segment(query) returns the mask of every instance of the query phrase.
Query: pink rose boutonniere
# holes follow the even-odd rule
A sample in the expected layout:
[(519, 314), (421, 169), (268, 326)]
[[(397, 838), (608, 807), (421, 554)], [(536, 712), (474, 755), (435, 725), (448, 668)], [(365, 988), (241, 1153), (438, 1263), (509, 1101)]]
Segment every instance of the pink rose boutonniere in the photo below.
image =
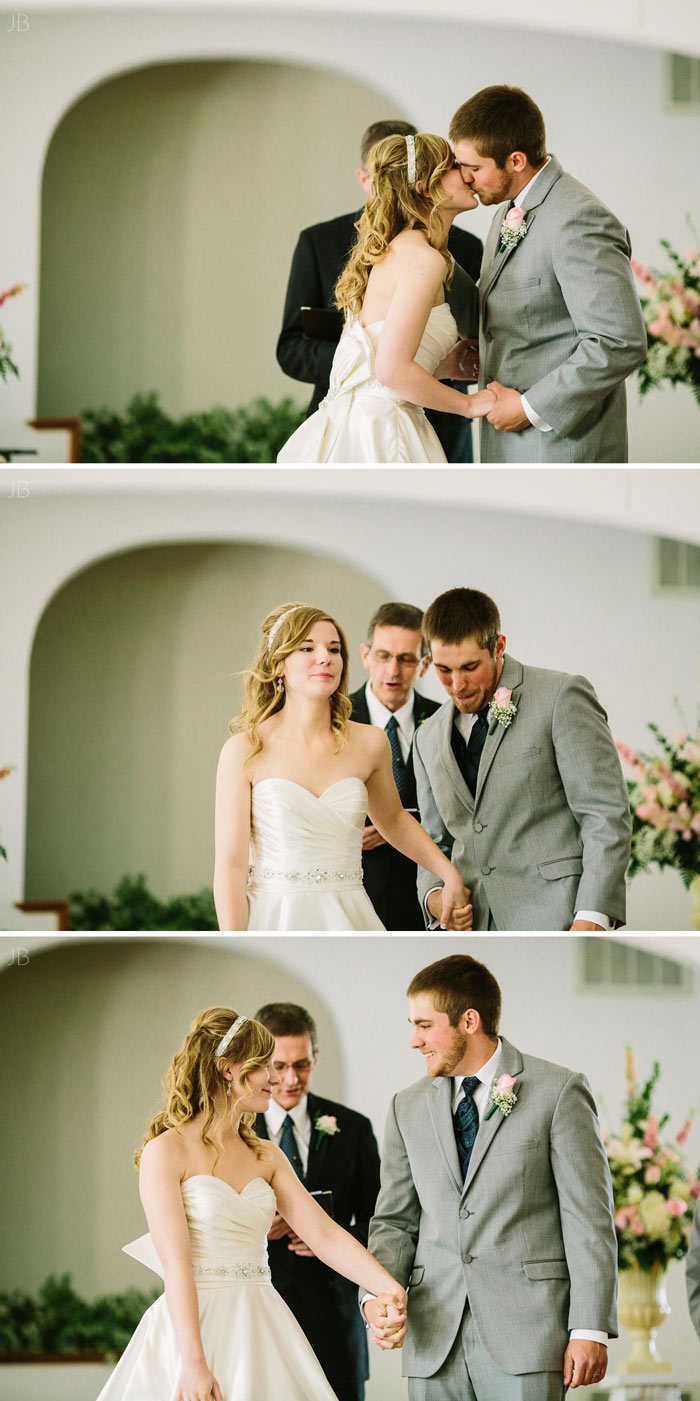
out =
[(489, 709), (489, 716), (492, 722), (488, 733), (493, 735), (498, 724), (506, 728), (510, 726), (517, 712), (517, 706), (511, 701), (512, 691), (505, 687), (501, 687), (496, 690)]
[(499, 1108), (506, 1118), (512, 1111), (517, 1102), (517, 1096), (514, 1091), (515, 1077), (503, 1073), (491, 1090), (492, 1104), (485, 1117), (487, 1121), (495, 1112)]
[(509, 210), (502, 222), (500, 233), (500, 251), (513, 247), (526, 235), (528, 228), (525, 218), (525, 211), (517, 206)]
[(315, 1146), (317, 1150), (320, 1145), (321, 1141), (324, 1136), (333, 1136), (341, 1131), (337, 1123), (337, 1119), (334, 1115), (318, 1114), (314, 1122), (314, 1126), (317, 1132), (317, 1136)]

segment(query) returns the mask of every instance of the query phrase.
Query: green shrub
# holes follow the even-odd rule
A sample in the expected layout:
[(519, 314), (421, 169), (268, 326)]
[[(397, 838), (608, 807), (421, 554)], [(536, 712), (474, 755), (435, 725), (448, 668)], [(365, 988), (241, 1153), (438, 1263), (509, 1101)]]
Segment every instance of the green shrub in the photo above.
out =
[(221, 406), (171, 419), (161, 407), (156, 393), (134, 395), (123, 414), (106, 408), (83, 411), (82, 462), (120, 462), (273, 463), (283, 445), (303, 420), (304, 413), (289, 396), (276, 405), (260, 397), (249, 406), (232, 411)]
[(72, 929), (78, 931), (191, 931), (218, 930), (212, 891), (205, 888), (195, 894), (174, 897), (165, 903), (158, 900), (147, 888), (145, 875), (140, 874), (135, 877), (125, 876), (116, 886), (111, 896), (92, 890), (71, 894), (70, 899), (70, 920)]
[(131, 1289), (119, 1294), (101, 1296), (89, 1304), (73, 1290), (70, 1273), (57, 1277), (52, 1275), (45, 1282), (34, 1297), (17, 1290), (0, 1294), (0, 1354), (9, 1357), (20, 1355), (115, 1353), (123, 1351), (145, 1311), (159, 1294), (160, 1290), (147, 1293)]

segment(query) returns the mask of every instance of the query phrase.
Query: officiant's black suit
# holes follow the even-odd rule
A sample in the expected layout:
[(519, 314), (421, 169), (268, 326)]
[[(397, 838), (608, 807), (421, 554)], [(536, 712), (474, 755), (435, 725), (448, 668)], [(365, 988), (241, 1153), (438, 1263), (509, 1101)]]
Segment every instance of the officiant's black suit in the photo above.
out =
[[(425, 930), (425, 923), (416, 892), (416, 865), (392, 846), (385, 844), (362, 854), (363, 882), (370, 900), (385, 927), (390, 931), (413, 930)], [(416, 728), (439, 708), (438, 703), (413, 691), (413, 715)], [(350, 695), (353, 708), (351, 718), (360, 723), (371, 724), (365, 686)], [(409, 752), (406, 768), (406, 784), (402, 799), (403, 807), (410, 809), (417, 809), (417, 798), (412, 756)]]
[[(357, 1287), (316, 1259), (300, 1257), (288, 1249), (288, 1236), (267, 1243), (273, 1284), (298, 1319), (339, 1401), (356, 1401), (364, 1395), (364, 1383), (369, 1374), (366, 1332), (358, 1306)], [(304, 1184), (309, 1191), (330, 1190), (333, 1194), (333, 1218), (365, 1246), (379, 1188), (379, 1152), (370, 1119), (347, 1107), (310, 1093), (306, 1101), (312, 1126), (319, 1115), (335, 1116), (339, 1131), (333, 1135), (320, 1135), (313, 1129)], [(255, 1131), (260, 1138), (269, 1138), (264, 1115), (256, 1115)]]
[[(355, 211), (312, 226), (301, 232), (293, 257), (285, 302), (282, 328), (277, 345), (277, 360), (283, 371), (292, 378), (314, 384), (314, 392), (307, 411), (307, 417), (316, 410), (327, 392), (335, 344), (315, 338), (304, 338), (301, 313), (302, 306), (324, 308), (333, 306), (333, 290), (357, 236), (355, 225), (362, 211)], [(470, 433), (469, 422), (455, 415), (427, 411), (427, 415), (438, 435), (449, 460), (472, 460), (462, 450)], [(480, 239), (464, 230), (452, 227), (448, 239), (448, 247), (457, 264), (475, 285), (479, 276), (483, 248)], [(456, 275), (454, 293), (447, 296), (451, 303), (453, 294), (462, 305), (469, 300), (472, 290)], [(472, 336), (478, 335), (478, 296), (474, 287)], [(455, 451), (462, 452), (462, 456), (454, 456)]]

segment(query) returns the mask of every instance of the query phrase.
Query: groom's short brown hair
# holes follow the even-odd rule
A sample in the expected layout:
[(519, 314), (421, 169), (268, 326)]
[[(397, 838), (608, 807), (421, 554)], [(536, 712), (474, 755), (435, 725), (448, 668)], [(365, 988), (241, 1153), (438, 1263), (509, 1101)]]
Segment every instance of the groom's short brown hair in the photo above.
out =
[(490, 1037), (497, 1037), (501, 1011), (501, 992), (498, 982), (487, 967), (470, 956), (458, 954), (438, 960), (415, 975), (407, 990), (407, 997), (414, 997), (422, 993), (430, 994), (435, 1010), (446, 1013), (451, 1026), (456, 1027), (463, 1013), (470, 1008), (479, 1012), (484, 1033)]
[(483, 89), (462, 105), (452, 119), (449, 135), (452, 142), (470, 141), (481, 156), (493, 159), (498, 167), (503, 169), (509, 156), (516, 151), (524, 152), (531, 166), (540, 166), (547, 158), (544, 116), (531, 97), (521, 89), (505, 85), (497, 85)]
[(490, 655), (494, 657), (497, 640), (501, 632), (500, 615), (496, 603), (487, 595), (477, 590), (466, 588), (454, 588), (439, 596), (427, 609), (423, 618), (423, 631), (429, 649), (432, 641), (437, 641), (449, 646), (457, 645), (466, 639), (474, 637), (480, 648), (488, 650)]

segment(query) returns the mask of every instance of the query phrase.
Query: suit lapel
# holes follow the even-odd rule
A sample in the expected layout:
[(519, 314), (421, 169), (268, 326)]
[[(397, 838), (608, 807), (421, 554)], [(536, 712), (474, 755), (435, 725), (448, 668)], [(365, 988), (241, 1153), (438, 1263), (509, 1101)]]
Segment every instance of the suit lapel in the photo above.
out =
[(432, 1081), (429, 1088), (428, 1102), (432, 1123), (442, 1157), (448, 1172), (461, 1195), (463, 1186), (461, 1170), (455, 1137), (451, 1103), (452, 1099), (452, 1078), (441, 1077)]
[[(498, 1109), (487, 1118), (488, 1108), (481, 1119), (464, 1184), (464, 1192), (468, 1190), (491, 1145), (499, 1132), (501, 1132), (506, 1116)], [(515, 1077), (522, 1076), (523, 1064), (520, 1052), (502, 1037), (502, 1044), (498, 1078), (505, 1073)], [(512, 1112), (517, 1112), (517, 1108)]]
[(462, 774), (452, 749), (451, 740), (452, 726), (457, 713), (455, 707), (449, 703), (441, 707), (440, 728), (437, 738), (437, 752), (443, 767), (444, 773), (454, 789), (458, 798), (471, 813), (474, 809), (474, 800)]
[[(486, 274), (480, 281), (480, 291), (482, 301), (488, 296), (507, 261), (517, 250), (519, 244), (512, 245), (502, 252), (498, 251), (500, 244), (500, 228), (507, 212), (507, 206), (501, 206), (490, 230), (487, 242), (487, 250), (491, 252), (491, 257)], [(551, 156), (549, 163), (538, 177), (532, 189), (526, 197), (524, 207), (528, 232), (523, 241), (530, 237), (538, 209), (543, 203), (553, 186), (563, 173), (562, 168), (556, 157)]]
[(315, 1127), (315, 1121), (317, 1117), (323, 1110), (317, 1099), (310, 1092), (307, 1097), (307, 1105), (311, 1126), (311, 1133), (305, 1184), (308, 1191), (315, 1190), (322, 1180), (322, 1175), (328, 1152), (330, 1135), (320, 1135)]
[[(490, 733), (491, 728), (490, 724), (479, 764), (475, 800), (477, 804), (492, 764), (507, 732), (508, 727), (498, 723), (493, 734)], [(521, 664), (506, 654), (498, 688), (505, 687), (514, 693), (523, 682), (523, 670)], [(518, 704), (519, 697), (514, 694), (514, 704)], [(517, 715), (512, 723), (517, 725)]]

